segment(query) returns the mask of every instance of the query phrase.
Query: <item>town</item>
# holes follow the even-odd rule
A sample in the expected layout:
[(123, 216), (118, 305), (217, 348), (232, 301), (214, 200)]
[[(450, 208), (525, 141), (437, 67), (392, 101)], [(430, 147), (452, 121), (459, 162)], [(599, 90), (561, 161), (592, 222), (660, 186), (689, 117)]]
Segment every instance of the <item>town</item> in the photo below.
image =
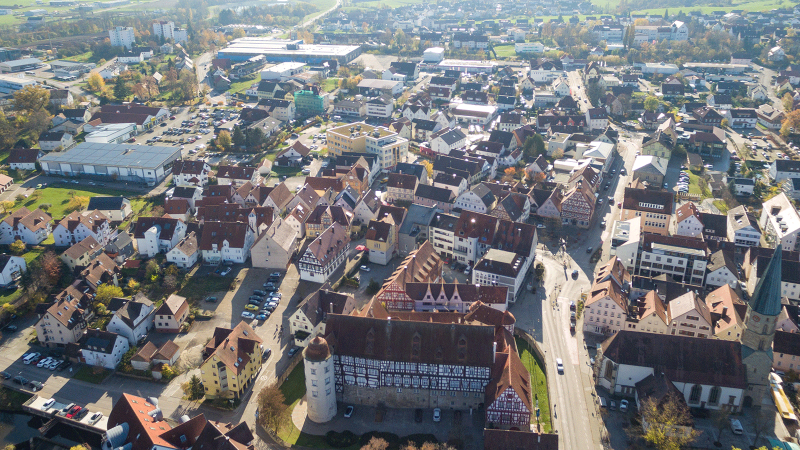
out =
[(0, 9), (0, 380), (0, 409), (16, 419), (0, 424), (5, 449), (125, 450), (294, 448), (511, 450), (602, 449), (796, 449), (800, 438), (800, 190), (800, 7), (780, 2), (737, 2), (724, 7), (585, 2), (439, 3), (331, 0), (232, 3), (194, 2), (29, 0)]

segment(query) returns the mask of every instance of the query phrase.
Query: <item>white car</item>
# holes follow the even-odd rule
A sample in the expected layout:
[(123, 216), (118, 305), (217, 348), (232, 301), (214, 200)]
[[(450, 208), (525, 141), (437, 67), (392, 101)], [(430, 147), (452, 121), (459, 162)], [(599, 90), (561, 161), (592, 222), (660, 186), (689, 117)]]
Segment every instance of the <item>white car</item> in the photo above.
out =
[(52, 359), (51, 357), (48, 357), (43, 359), (37, 363), (37, 367), (41, 368), (49, 364)]
[(55, 400), (51, 398), (52, 399), (49, 399), (43, 404), (41, 408), (42, 410), (46, 410), (50, 408), (55, 404)]
[(737, 419), (731, 418), (730, 420), (730, 424), (732, 433), (738, 435), (742, 435), (743, 433), (743, 428), (741, 422)]
[(92, 414), (88, 420), (89, 425), (93, 425), (102, 419), (103, 415), (103, 414), (99, 412), (95, 412), (97, 413)]
[(361, 271), (369, 272), (371, 270), (368, 266), (364, 265), (363, 265), (359, 267)]
[(436, 422), (440, 422), (441, 420), (441, 409), (439, 408), (435, 408), (433, 411), (433, 421)]
[(255, 318), (255, 315), (252, 313), (248, 311), (244, 311), (241, 313), (241, 317), (244, 319), (246, 319), (251, 320)]
[(564, 369), (563, 362), (561, 358), (556, 358), (556, 360), (557, 370), (559, 374), (563, 374), (564, 373)]
[(619, 410), (619, 411), (624, 412), (626, 412), (628, 409), (629, 404), (628, 400), (624, 399), (620, 401)]

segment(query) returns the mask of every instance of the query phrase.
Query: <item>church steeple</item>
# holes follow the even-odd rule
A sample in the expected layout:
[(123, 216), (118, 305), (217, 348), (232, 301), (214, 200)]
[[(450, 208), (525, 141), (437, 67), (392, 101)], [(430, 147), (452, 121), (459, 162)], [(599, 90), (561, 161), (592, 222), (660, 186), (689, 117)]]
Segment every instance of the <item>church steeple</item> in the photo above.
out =
[(782, 310), (781, 301), (782, 256), (782, 245), (778, 244), (772, 257), (767, 267), (757, 285), (750, 303), (752, 310), (757, 313), (764, 316), (778, 316)]

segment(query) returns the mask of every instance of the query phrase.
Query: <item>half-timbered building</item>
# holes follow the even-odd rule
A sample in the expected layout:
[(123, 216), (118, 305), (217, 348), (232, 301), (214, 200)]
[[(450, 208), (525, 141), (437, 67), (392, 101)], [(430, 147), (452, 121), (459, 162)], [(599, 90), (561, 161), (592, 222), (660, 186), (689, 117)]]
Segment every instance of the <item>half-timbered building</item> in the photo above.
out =
[(443, 262), (440, 256), (434, 249), (430, 241), (426, 241), (416, 250), (411, 252), (391, 275), (384, 282), (380, 290), (374, 297), (379, 301), (384, 303), (388, 309), (407, 310), (414, 310), (415, 304), (414, 300), (406, 294), (405, 284), (409, 282), (432, 283), (439, 281), (442, 271)]
[(333, 272), (346, 261), (350, 246), (350, 239), (346, 229), (335, 221), (331, 226), (315, 239), (308, 247), (298, 263), (299, 279), (323, 284)]

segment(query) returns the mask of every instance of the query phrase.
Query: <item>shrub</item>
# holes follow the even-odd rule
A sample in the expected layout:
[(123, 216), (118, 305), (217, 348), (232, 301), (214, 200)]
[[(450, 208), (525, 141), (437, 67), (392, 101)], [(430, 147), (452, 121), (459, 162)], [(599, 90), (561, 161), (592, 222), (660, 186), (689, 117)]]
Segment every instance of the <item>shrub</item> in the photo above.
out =
[(334, 448), (344, 448), (349, 447), (355, 444), (359, 441), (359, 437), (352, 432), (348, 430), (346, 430), (340, 433), (332, 430), (327, 432), (324, 439), (326, 443), (330, 446)]
[(435, 444), (439, 442), (435, 435), (429, 434), (413, 434), (402, 438), (399, 443), (401, 449), (406, 447), (410, 445), (414, 445), (415, 447), (420, 448), (426, 443), (431, 443)]
[(390, 444), (391, 447), (398, 443), (400, 439), (398, 435), (392, 433), (386, 432), (371, 431), (362, 435), (359, 441), (360, 446), (364, 446), (368, 444), (373, 437), (376, 437), (384, 440)]

